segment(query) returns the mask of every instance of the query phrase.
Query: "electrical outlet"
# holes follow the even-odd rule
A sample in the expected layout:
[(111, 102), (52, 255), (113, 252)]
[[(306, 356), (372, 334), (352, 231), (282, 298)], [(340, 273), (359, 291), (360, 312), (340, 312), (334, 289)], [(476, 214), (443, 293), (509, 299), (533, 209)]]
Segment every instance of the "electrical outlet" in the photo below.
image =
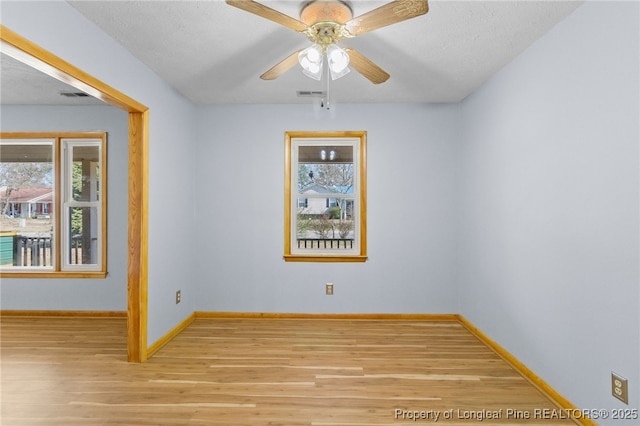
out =
[(178, 290), (177, 289), (175, 299), (175, 303), (178, 304), (181, 302), (181, 292), (182, 291)]
[(333, 295), (334, 287), (333, 283), (328, 283), (326, 284), (325, 293), (327, 295)]
[(612, 394), (613, 396), (628, 405), (628, 380), (624, 378), (613, 372), (611, 374), (611, 380)]

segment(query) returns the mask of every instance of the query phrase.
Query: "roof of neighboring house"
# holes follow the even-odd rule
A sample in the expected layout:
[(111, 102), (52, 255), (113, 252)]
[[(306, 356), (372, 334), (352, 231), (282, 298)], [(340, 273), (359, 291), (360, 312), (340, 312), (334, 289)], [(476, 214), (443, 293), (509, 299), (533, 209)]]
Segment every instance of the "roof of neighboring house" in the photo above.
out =
[[(9, 195), (9, 201), (16, 203), (38, 203), (53, 202), (53, 188), (22, 188), (20, 189), (11, 191)], [(6, 201), (6, 197), (7, 187), (0, 187), (0, 200)]]
[(305, 193), (309, 192), (333, 194), (338, 192), (330, 188), (314, 183), (313, 183), (300, 190), (300, 193)]
[[(301, 193), (313, 192), (317, 193), (326, 194), (348, 194), (353, 193), (353, 187), (339, 187), (338, 190), (318, 184), (313, 183), (298, 191)], [(339, 190), (343, 188), (345, 190)]]

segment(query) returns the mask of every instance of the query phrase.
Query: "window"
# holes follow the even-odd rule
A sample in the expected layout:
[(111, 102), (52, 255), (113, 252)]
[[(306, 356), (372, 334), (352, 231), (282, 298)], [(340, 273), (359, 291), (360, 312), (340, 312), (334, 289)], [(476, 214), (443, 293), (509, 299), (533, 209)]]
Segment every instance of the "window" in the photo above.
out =
[(101, 277), (106, 276), (106, 133), (45, 134), (3, 133), (0, 137), (0, 275), (4, 277), (38, 276)]
[(285, 245), (284, 259), (288, 261), (363, 262), (367, 260), (366, 251), (366, 131), (349, 131), (345, 132), (287, 132), (285, 136), (286, 151), (285, 162)]

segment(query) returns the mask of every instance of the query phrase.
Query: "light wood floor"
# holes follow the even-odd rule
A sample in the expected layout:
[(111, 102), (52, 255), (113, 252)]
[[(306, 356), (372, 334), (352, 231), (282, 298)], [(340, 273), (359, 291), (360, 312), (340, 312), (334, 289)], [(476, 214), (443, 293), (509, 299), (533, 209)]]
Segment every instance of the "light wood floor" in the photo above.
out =
[[(536, 424), (541, 425), (575, 424), (567, 419), (544, 419), (558, 408), (456, 321), (341, 320), (319, 319), (197, 319), (178, 336), (142, 365), (126, 363), (126, 320), (121, 318), (41, 318), (1, 317), (1, 425), (306, 425), (325, 426), (423, 424), (441, 423), (452, 425)], [(499, 419), (479, 419), (489, 414)], [(532, 419), (515, 419), (516, 414)]]

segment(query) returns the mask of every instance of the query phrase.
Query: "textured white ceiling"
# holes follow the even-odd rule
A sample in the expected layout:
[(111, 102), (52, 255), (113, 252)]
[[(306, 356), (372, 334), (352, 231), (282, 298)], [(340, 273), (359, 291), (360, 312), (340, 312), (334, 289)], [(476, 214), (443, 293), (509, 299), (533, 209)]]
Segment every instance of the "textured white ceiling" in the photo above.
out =
[[(230, 6), (221, 0), (202, 1), (68, 1), (72, 6), (116, 40), (185, 96), (198, 104), (261, 103), (308, 103), (309, 99), (296, 97), (297, 90), (321, 90), (321, 83), (305, 77), (297, 65), (275, 81), (263, 81), (258, 76), (294, 51), (310, 44), (305, 36), (265, 19)], [(390, 74), (391, 78), (383, 84), (374, 85), (354, 71), (330, 84), (333, 101), (346, 103), (393, 102), (458, 102), (474, 91), (496, 72), (580, 5), (580, 1), (434, 1), (429, 2), (430, 9), (427, 14), (344, 41), (342, 46), (355, 48)], [(298, 18), (302, 1), (283, 1), (263, 0), (269, 7)], [(354, 17), (387, 3), (379, 0), (351, 0)]]

